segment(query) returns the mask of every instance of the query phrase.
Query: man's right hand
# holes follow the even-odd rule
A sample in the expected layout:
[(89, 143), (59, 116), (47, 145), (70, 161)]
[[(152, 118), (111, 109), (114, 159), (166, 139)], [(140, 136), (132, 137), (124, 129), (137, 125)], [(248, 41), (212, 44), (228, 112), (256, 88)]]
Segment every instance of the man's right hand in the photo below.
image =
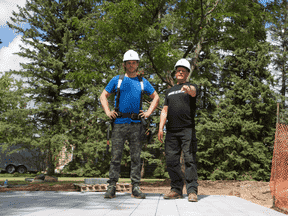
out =
[(115, 110), (113, 110), (111, 111), (106, 115), (111, 119), (116, 119), (118, 115), (116, 111)]
[(162, 144), (163, 142), (163, 130), (159, 130), (158, 133), (158, 139)]

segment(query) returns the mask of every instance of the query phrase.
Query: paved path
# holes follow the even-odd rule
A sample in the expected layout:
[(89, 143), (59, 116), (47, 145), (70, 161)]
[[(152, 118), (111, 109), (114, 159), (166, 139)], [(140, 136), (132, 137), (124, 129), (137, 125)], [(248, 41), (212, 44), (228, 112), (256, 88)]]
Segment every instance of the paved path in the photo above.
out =
[(87, 216), (91, 215), (98, 216), (157, 216), (179, 216), (245, 216), (281, 216), (285, 215), (274, 210), (264, 207), (234, 196), (202, 195), (198, 195), (198, 202), (188, 202), (188, 198), (185, 194), (183, 199), (169, 200), (164, 199), (162, 194), (146, 194), (146, 199), (136, 199), (131, 197), (131, 193), (116, 193), (116, 198), (112, 199), (104, 199), (104, 192), (69, 192), (41, 191), (34, 192), (26, 191), (15, 191), (11, 192), (0, 192), (0, 215), (10, 216), (19, 215), (31, 216), (33, 215), (37, 216), (41, 215), (50, 216), (74, 216), (82, 215)]

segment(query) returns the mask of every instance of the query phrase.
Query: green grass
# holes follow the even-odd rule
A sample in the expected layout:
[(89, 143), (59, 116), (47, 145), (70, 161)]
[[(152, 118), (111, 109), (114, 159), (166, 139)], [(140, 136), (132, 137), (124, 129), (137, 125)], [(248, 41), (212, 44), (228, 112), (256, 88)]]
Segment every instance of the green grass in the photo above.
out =
[[(54, 183), (49, 182), (45, 183), (46, 182), (41, 182), (33, 183), (25, 181), (25, 178), (33, 178), (38, 174), (17, 174), (19, 173), (12, 174), (8, 174), (4, 173), (6, 174), (0, 174), (0, 185), (3, 185), (5, 180), (8, 179), (8, 183), (12, 185), (21, 184), (43, 184), (43, 183), (51, 185), (69, 183), (84, 183), (84, 179), (94, 178), (98, 178), (96, 177), (58, 177), (58, 182), (52, 182)], [(143, 181), (153, 183), (160, 181), (162, 181), (165, 179), (146, 179), (144, 178), (140, 180)], [(131, 183), (131, 179), (129, 178), (119, 178), (119, 183)], [(57, 175), (53, 175), (56, 177), (57, 177)]]

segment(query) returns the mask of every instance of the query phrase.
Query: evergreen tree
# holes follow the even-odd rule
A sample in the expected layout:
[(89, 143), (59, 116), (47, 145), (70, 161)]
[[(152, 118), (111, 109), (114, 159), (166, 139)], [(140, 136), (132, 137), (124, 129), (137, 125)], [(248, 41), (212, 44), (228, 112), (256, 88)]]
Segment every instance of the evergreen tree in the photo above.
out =
[[(234, 31), (229, 31), (229, 26), (237, 24), (242, 28), (244, 34), (252, 30), (249, 24), (254, 19), (248, 18), (248, 22), (245, 18), (231, 17), (231, 23), (227, 21), (227, 27), (228, 31), (224, 33), (225, 37), (218, 47), (232, 52), (232, 56), (229, 55), (223, 58), (225, 62), (221, 73), (219, 89), (217, 95), (221, 97), (219, 104), (211, 101), (212, 109), (212, 115), (201, 112), (202, 116), (201, 120), (203, 123), (197, 127), (197, 134), (201, 140), (199, 144), (200, 148), (199, 157), (200, 163), (199, 168), (200, 178), (217, 179), (241, 179), (268, 180), (270, 173), (270, 168), (269, 163), (272, 155), (268, 148), (271, 147), (275, 130), (275, 94), (269, 88), (269, 84), (273, 83), (273, 79), (270, 73), (265, 69), (269, 63), (271, 47), (266, 43), (265, 24), (264, 19), (254, 20), (253, 23), (260, 23), (259, 27), (255, 29), (258, 33), (254, 35), (254, 39), (258, 41), (254, 46), (238, 42)], [(208, 150), (205, 152), (201, 151), (202, 147)], [(268, 84), (263, 84), (262, 80), (266, 80)]]
[[(12, 130), (9, 130), (9, 124), (11, 121), (14, 122), (12, 118), (13, 117), (8, 114), (10, 112), (16, 111), (20, 108), (16, 106), (19, 106), (18, 101), (22, 101), (19, 97), (15, 98), (17, 95), (13, 94), (13, 91), (11, 91), (11, 88), (20, 87), (22, 85), (13, 84), (13, 79), (7, 74), (9, 73), (5, 73), (1, 76), (0, 81), (0, 111), (1, 115), (0, 124), (1, 124), (0, 131), (1, 131), (0, 136), (1, 142), (0, 140), (1, 145), (6, 143), (7, 147), (9, 142), (10, 144), (11, 139), (16, 133), (12, 134)], [(18, 118), (14, 118), (18, 120), (20, 119)]]
[[(30, 109), (29, 112), (34, 116), (33, 125), (41, 137), (38, 141), (37, 146), (41, 147), (42, 151), (49, 151), (47, 157), (49, 165), (48, 173), (53, 175), (56, 164), (59, 158), (58, 155), (65, 143), (67, 146), (67, 150), (71, 152), (70, 144), (74, 144), (76, 138), (79, 137), (78, 143), (83, 143), (79, 134), (81, 130), (76, 134), (66, 132), (71, 131), (70, 120), (73, 118), (80, 123), (83, 117), (84, 112), (83, 107), (87, 109), (88, 103), (79, 106), (77, 103), (82, 103), (82, 99), (88, 93), (89, 89), (86, 84), (72, 92), (71, 89), (76, 89), (73, 85), (74, 80), (70, 78), (66, 75), (78, 69), (69, 67), (66, 57), (71, 51), (70, 46), (71, 40), (76, 44), (84, 34), (73, 27), (71, 17), (74, 16), (81, 20), (92, 11), (93, 5), (87, 1), (77, 0), (49, 1), (32, 0), (26, 3), (24, 8), (19, 8), (20, 13), (13, 12), (13, 17), (11, 19), (14, 23), (21, 22), (25, 22), (30, 24), (31, 28), (26, 30), (11, 23), (7, 22), (9, 27), (23, 33), (22, 41), (31, 45), (34, 50), (21, 47), (23, 51), (15, 54), (34, 60), (32, 63), (22, 64), (23, 69), (19, 71), (12, 71), (12, 73), (27, 79), (29, 86), (23, 93), (29, 94), (30, 100), (35, 100), (36, 109)], [(67, 112), (70, 109), (78, 113)], [(31, 145), (37, 145), (32, 142)]]
[[(208, 149), (209, 154), (199, 153), (199, 159), (204, 162), (201, 164), (199, 172), (209, 179), (268, 180), (270, 175), (270, 162), (272, 155), (268, 148), (273, 144), (273, 136), (275, 132), (275, 109), (276, 103), (273, 91), (269, 90), (269, 85), (262, 84), (262, 77), (269, 81), (273, 80), (271, 74), (265, 68), (269, 63), (269, 55), (267, 55), (269, 48), (268, 43), (258, 43), (252, 50), (251, 48), (237, 49), (233, 52), (234, 56), (226, 56), (226, 65), (227, 69), (223, 69), (223, 77), (227, 86), (222, 83), (221, 87), (226, 91), (225, 98), (221, 99), (214, 113), (212, 121), (204, 120), (204, 124), (198, 127), (198, 133), (201, 135), (206, 128), (210, 133), (209, 138), (201, 139), (203, 147)], [(265, 147), (264, 143), (268, 144)]]
[[(1, 116), (0, 121), (0, 141), (2, 152), (3, 153), (9, 148), (13, 146), (17, 146), (17, 148), (12, 148), (15, 149), (7, 152), (10, 154), (23, 149), (34, 150), (38, 146), (31, 146), (30, 143), (36, 140), (35, 134), (37, 132), (33, 126), (33, 120), (31, 117), (30, 112), (27, 108), (28, 99), (24, 96), (24, 91), (23, 81), (19, 81), (12, 78), (10, 73), (6, 72), (0, 79), (0, 112)], [(35, 165), (41, 167), (39, 161)], [(38, 148), (38, 154), (40, 151)], [(39, 155), (40, 159), (42, 157)]]

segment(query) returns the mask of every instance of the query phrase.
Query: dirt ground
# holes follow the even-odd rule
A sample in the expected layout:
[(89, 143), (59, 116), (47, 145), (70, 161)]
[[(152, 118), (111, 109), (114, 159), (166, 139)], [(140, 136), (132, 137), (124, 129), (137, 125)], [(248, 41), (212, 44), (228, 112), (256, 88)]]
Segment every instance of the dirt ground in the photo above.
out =
[[(216, 181), (202, 180), (198, 180), (198, 195), (219, 195), (236, 196), (259, 205), (267, 207), (277, 211), (288, 215), (288, 213), (282, 210), (277, 208), (273, 208), (273, 199), (270, 192), (269, 182), (244, 181), (232, 180), (220, 180)], [(73, 183), (64, 183), (58, 182), (50, 186), (51, 183), (28, 183), (27, 181), (28, 186), (24, 186), (18, 185), (12, 188), (0, 188), (0, 192), (13, 191), (75, 191), (79, 191), (74, 187)], [(155, 183), (141, 182), (140, 187), (143, 193), (162, 193), (164, 194), (170, 190), (170, 179), (166, 179), (165, 181)], [(186, 188), (184, 184), (183, 194), (187, 194)]]

